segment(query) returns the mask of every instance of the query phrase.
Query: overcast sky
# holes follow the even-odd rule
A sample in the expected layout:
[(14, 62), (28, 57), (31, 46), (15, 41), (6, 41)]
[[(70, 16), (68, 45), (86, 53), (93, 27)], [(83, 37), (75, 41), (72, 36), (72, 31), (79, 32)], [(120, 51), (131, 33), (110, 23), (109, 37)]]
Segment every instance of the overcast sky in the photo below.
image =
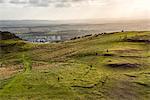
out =
[(150, 18), (150, 0), (0, 0), (0, 20), (26, 20), (33, 20), (31, 19), (38, 20), (56, 20), (85, 19), (105, 18), (128, 18), (135, 19), (140, 18), (145, 19)]

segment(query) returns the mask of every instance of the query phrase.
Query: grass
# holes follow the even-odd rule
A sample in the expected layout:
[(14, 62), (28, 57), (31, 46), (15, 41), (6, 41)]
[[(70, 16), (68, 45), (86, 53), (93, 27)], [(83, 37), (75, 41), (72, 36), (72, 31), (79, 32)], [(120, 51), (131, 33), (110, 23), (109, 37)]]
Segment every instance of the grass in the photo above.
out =
[(32, 69), (32, 63), (30, 58), (28, 57), (30, 56), (28, 56), (24, 54), (23, 54), (21, 59), (23, 64), (24, 72), (30, 72)]
[[(56, 100), (91, 100), (95, 99), (100, 100), (150, 100), (150, 80), (149, 82), (150, 74), (150, 46), (148, 42), (140, 41), (128, 41), (128, 39), (138, 39), (141, 37), (142, 40), (148, 40), (150, 36), (150, 32), (121, 32), (119, 33), (107, 34), (96, 36), (91, 36), (70, 41), (62, 42), (58, 43), (42, 44), (33, 44), (27, 43), (18, 47), (24, 50), (16, 49), (18, 51), (12, 51), (9, 53), (5, 53), (1, 59), (2, 66), (0, 72), (1, 74), (4, 68), (6, 72), (4, 75), (8, 77), (1, 78), (0, 81), (1, 82), (0, 89), (0, 100), (14, 100), (18, 99), (25, 100), (36, 100), (40, 99), (49, 100), (49, 99)], [(7, 74), (7, 71), (17, 71), (13, 74)], [(108, 65), (112, 64), (120, 67), (113, 67)], [(132, 66), (124, 67), (128, 65), (137, 66), (135, 67), (130, 67)], [(15, 42), (11, 40), (10, 44)]]

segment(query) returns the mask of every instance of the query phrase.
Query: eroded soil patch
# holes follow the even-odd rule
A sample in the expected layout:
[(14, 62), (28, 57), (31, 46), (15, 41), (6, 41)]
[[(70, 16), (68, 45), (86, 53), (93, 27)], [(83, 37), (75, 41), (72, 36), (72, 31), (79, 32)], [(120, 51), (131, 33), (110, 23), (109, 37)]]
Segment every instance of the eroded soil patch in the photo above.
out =
[(129, 38), (124, 41), (131, 42), (137, 42), (150, 43), (150, 35), (144, 35), (142, 36), (137, 36), (130, 38)]
[(141, 42), (150, 43), (150, 40), (142, 39), (127, 39), (128, 42)]
[(126, 63), (115, 63), (113, 64), (108, 64), (109, 67), (116, 68), (137, 68), (141, 65), (139, 64), (138, 64), (134, 63), (136, 64)]
[(113, 50), (114, 52), (121, 53), (134, 53), (141, 52), (143, 50), (133, 49), (126, 49), (122, 50)]

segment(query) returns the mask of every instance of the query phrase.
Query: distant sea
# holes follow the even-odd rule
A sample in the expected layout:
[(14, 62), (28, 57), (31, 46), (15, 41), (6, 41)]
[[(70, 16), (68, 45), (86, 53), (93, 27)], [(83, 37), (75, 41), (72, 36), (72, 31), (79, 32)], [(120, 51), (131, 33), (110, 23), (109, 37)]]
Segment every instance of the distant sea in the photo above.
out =
[[(34, 33), (43, 34), (60, 34), (63, 36), (64, 34), (67, 38), (66, 39), (72, 38), (72, 37), (76, 36), (80, 36), (88, 34), (96, 34), (104, 32), (118, 32), (122, 30), (127, 31), (150, 31), (150, 21), (148, 20), (135, 20), (125, 21), (107, 22), (94, 23), (84, 22), (80, 23), (80, 22), (77, 23), (73, 22), (69, 22), (65, 23), (65, 22), (54, 21), (38, 20), (40, 21), (32, 20), (19, 20), (21, 21), (15, 20), (8, 20), (2, 21), (1, 19), (0, 24), (0, 31), (8, 31), (13, 33), (22, 34)], [(26, 36), (25, 34), (24, 37)]]

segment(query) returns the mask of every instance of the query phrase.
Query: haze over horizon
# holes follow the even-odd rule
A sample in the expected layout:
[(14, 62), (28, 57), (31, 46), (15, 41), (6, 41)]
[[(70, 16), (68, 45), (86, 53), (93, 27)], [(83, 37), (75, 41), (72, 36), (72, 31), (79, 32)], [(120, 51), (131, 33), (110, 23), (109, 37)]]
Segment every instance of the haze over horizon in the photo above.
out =
[(0, 20), (78, 20), (97, 19), (117, 19), (121, 20), (132, 19), (149, 19), (150, 17), (150, 10), (149, 3), (150, 5), (150, 0), (0, 0)]

